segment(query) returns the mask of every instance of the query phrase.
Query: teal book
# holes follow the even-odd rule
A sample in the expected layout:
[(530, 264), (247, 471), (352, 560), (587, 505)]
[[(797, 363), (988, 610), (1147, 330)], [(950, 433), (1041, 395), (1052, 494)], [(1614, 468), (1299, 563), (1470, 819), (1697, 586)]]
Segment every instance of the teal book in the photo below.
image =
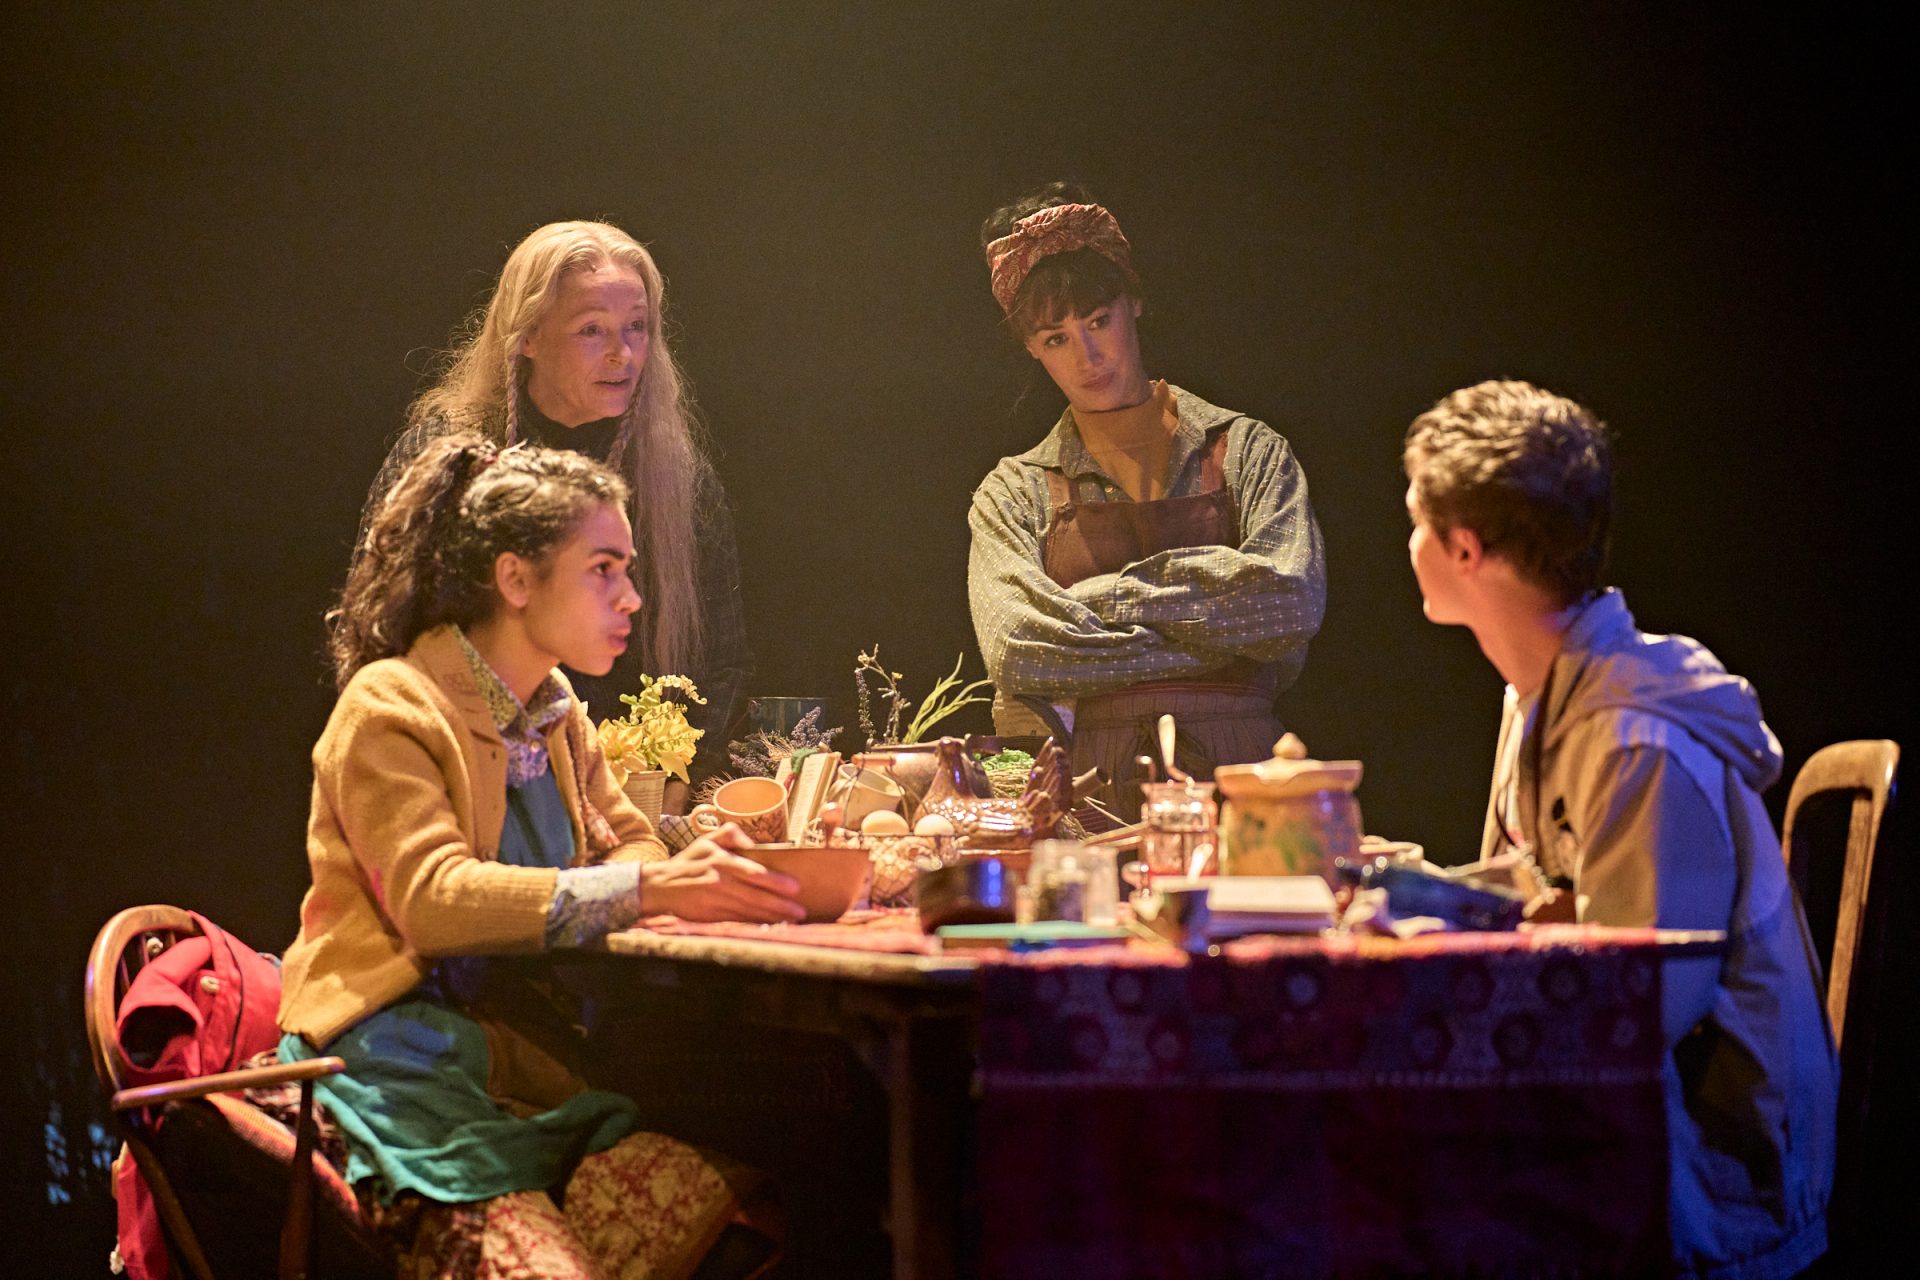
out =
[(1117, 927), (1090, 925), (1072, 921), (1038, 921), (1026, 924), (972, 924), (943, 926), (936, 931), (944, 949), (1002, 949), (1020, 951), (1105, 945), (1124, 942), (1132, 936), (1129, 930)]

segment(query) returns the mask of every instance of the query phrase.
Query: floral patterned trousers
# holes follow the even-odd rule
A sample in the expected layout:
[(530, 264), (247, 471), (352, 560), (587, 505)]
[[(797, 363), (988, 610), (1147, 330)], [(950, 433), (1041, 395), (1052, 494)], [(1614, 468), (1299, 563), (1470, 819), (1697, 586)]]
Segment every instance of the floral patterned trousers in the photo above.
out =
[(400, 1260), (399, 1275), (406, 1280), (666, 1280), (689, 1276), (740, 1206), (730, 1178), (744, 1171), (719, 1165), (716, 1158), (663, 1135), (636, 1132), (608, 1150), (584, 1158), (565, 1188), (563, 1209), (545, 1192), (525, 1191), (466, 1205), (430, 1205), (422, 1212), (413, 1246)]

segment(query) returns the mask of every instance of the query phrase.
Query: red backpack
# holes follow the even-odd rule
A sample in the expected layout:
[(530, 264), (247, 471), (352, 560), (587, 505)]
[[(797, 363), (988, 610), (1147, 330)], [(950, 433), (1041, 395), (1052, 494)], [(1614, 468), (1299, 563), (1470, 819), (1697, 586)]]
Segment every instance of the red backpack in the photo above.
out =
[[(256, 1054), (276, 1047), (280, 1037), (276, 1019), (281, 990), (279, 967), (272, 958), (251, 949), (197, 913), (191, 914), (203, 935), (181, 940), (151, 960), (135, 977), (119, 1003), (115, 1037), (130, 1067), (127, 1086), (145, 1085), (237, 1069)], [(151, 1194), (135, 1163), (124, 1150), (115, 1164), (115, 1192), (118, 1205), (118, 1252), (127, 1274), (137, 1280), (165, 1280), (170, 1271), (167, 1250)]]

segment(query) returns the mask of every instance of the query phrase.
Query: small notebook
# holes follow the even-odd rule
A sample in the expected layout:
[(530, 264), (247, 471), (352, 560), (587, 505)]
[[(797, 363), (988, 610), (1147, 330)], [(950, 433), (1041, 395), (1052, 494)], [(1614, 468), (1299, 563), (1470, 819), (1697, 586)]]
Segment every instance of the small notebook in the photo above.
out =
[(1335, 903), (1331, 888), (1321, 876), (1310, 876), (1223, 876), (1194, 879), (1155, 878), (1155, 889), (1207, 888), (1210, 937), (1229, 937), (1254, 933), (1313, 933), (1334, 925)]

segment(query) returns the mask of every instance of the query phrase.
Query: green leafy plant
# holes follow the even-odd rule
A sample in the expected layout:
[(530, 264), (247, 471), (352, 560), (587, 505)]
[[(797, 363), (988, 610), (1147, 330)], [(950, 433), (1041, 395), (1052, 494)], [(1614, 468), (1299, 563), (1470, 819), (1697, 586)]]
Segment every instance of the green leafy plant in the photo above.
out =
[[(860, 723), (870, 746), (882, 743), (910, 744), (922, 741), (934, 727), (966, 706), (988, 701), (979, 691), (992, 687), (987, 679), (976, 680), (963, 686), (958, 678), (965, 655), (957, 656), (954, 670), (937, 682), (909, 716), (910, 701), (900, 686), (903, 674), (890, 671), (879, 662), (877, 643), (871, 650), (859, 652), (855, 672)], [(884, 734), (873, 718), (873, 703), (876, 698), (885, 705)], [(908, 722), (904, 731), (900, 728), (903, 718)]]
[(619, 696), (628, 709), (624, 717), (599, 722), (599, 740), (610, 765), (624, 774), (661, 768), (685, 783), (689, 780), (687, 771), (704, 731), (690, 727), (683, 703), (663, 696), (668, 690), (678, 690), (694, 703), (706, 703), (691, 679), (679, 674), (659, 677), (641, 676), (640, 693)]
[(979, 763), (984, 770), (990, 774), (1003, 772), (1020, 774), (1022, 778), (1033, 768), (1034, 757), (1026, 751), (1015, 749), (1006, 749), (996, 754), (982, 758)]

